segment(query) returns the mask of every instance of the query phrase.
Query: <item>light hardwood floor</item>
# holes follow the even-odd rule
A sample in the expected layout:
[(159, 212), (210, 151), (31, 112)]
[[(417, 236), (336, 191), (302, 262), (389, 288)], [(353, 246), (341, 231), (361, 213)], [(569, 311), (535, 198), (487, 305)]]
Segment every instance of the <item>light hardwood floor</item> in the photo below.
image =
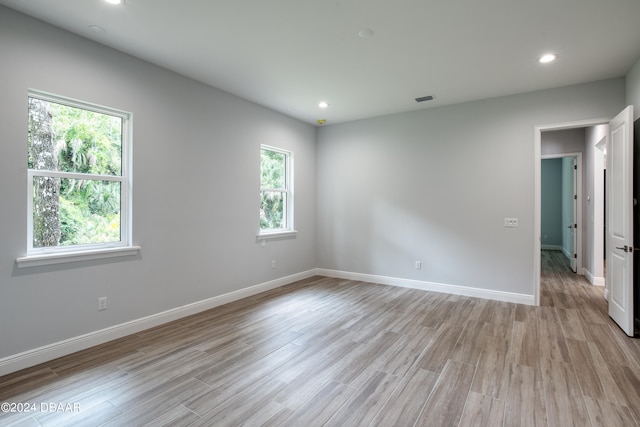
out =
[(0, 378), (0, 402), (36, 404), (33, 413), (0, 413), (0, 426), (140, 426), (371, 426), (640, 426), (640, 341), (626, 337), (608, 317), (602, 289), (590, 285), (583, 277), (572, 274), (558, 253), (543, 252), (541, 307), (535, 307), (358, 282), (316, 277), (243, 300)]

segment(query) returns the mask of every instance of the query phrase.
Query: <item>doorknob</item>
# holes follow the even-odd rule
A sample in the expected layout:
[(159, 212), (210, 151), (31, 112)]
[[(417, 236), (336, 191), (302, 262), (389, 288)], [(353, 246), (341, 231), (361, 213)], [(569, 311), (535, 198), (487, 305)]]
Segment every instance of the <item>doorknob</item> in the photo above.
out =
[(634, 250), (640, 250), (640, 248), (636, 248), (630, 247), (626, 245), (623, 247), (616, 247), (616, 249), (623, 250), (625, 252), (634, 252)]

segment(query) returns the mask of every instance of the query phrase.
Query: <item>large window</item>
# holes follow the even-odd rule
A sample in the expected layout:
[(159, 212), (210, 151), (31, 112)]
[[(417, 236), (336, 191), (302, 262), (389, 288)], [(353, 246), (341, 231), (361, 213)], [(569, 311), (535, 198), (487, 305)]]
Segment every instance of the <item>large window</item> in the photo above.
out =
[(129, 197), (130, 181), (128, 162), (130, 114), (124, 112), (41, 93), (29, 91), (28, 103), (28, 256), (96, 250), (130, 245), (130, 208)]
[(260, 234), (269, 234), (293, 231), (293, 193), (292, 188), (293, 164), (292, 153), (276, 148), (262, 145), (261, 150), (260, 162), (261, 168), (260, 203)]

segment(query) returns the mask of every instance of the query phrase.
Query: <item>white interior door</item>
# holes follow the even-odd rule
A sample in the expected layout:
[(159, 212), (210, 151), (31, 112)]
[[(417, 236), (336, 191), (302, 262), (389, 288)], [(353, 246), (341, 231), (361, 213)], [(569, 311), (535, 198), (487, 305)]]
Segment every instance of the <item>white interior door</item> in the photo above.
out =
[(609, 315), (623, 330), (629, 336), (634, 336), (633, 283), (633, 167), (633, 107), (629, 106), (610, 122), (610, 137), (607, 144), (607, 226), (606, 258), (607, 260), (606, 277), (609, 299)]

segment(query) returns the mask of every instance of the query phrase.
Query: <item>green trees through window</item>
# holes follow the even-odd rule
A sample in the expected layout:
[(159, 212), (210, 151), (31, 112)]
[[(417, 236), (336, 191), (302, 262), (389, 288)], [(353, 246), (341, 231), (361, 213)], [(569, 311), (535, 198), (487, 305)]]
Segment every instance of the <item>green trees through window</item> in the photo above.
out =
[(286, 230), (292, 228), (291, 221), (291, 153), (270, 147), (261, 146), (261, 191), (260, 214), (260, 231), (269, 231)]
[(31, 207), (31, 248), (42, 248), (63, 246), (100, 244), (121, 241), (121, 218), (123, 187), (126, 183), (123, 173), (123, 137), (125, 118), (88, 109), (31, 96), (28, 98), (29, 114), (28, 139), (28, 164), (30, 181), (33, 186), (33, 197)]

